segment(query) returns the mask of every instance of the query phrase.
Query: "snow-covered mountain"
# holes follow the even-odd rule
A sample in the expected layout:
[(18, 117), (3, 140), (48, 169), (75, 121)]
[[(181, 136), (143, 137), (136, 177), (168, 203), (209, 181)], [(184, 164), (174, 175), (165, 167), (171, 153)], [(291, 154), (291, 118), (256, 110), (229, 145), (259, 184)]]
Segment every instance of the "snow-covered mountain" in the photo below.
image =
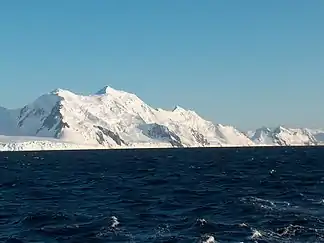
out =
[[(52, 149), (56, 143), (60, 143), (59, 147), (72, 148), (79, 146), (92, 148), (96, 147), (107, 148), (158, 147), (192, 147), (215, 146), (250, 146), (255, 144), (246, 135), (233, 127), (216, 124), (205, 120), (193, 111), (184, 109), (178, 106), (171, 111), (153, 108), (146, 104), (134, 94), (114, 89), (107, 86), (90, 96), (78, 95), (66, 90), (59, 89), (41, 96), (33, 102), (17, 110), (0, 109), (0, 134), (8, 136), (40, 137), (41, 140), (32, 141), (33, 145), (27, 145), (31, 147), (35, 145), (37, 149)], [(11, 138), (10, 142), (1, 142), (0, 136), (0, 149), (5, 150), (9, 147), (13, 147), (19, 143), (21, 147), (32, 142), (25, 139), (23, 143)]]
[(58, 89), (41, 96), (31, 103), (20, 109), (12, 110), (0, 107), (0, 151), (9, 150), (43, 150), (129, 148), (182, 147), (208, 147), (231, 146), (261, 146), (265, 145), (276, 146), (307, 145), (315, 145), (324, 144), (324, 130), (315, 130), (303, 128), (288, 128), (281, 126), (274, 128), (262, 127), (256, 130), (245, 133), (239, 131), (233, 127), (213, 123), (202, 118), (196, 112), (176, 106), (173, 110), (155, 109), (145, 103), (134, 94), (114, 89), (107, 86), (90, 96), (79, 95), (63, 89)]
[(324, 144), (324, 129), (310, 129), (310, 131), (315, 138), (319, 144)]
[[(311, 129), (303, 128), (286, 128), (282, 126), (279, 126), (273, 129), (265, 127), (261, 127), (252, 133), (249, 133), (250, 138), (254, 143), (264, 145), (283, 146), (306, 145), (316, 145), (321, 144), (324, 140), (320, 140), (320, 132), (316, 136)], [(322, 134), (324, 139), (323, 132)]]
[(16, 133), (17, 129), (15, 125), (15, 120), (13, 114), (14, 112), (2, 107), (0, 107), (0, 134), (3, 135), (17, 135)]

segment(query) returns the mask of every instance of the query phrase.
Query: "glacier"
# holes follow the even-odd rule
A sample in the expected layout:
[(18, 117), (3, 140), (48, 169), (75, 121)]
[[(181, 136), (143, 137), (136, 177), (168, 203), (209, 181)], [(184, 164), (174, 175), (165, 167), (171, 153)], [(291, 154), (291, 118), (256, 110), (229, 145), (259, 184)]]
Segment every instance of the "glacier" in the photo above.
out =
[(317, 129), (316, 133), (307, 129), (293, 129), (282, 127), (271, 129), (263, 127), (256, 130), (245, 133), (229, 125), (216, 124), (201, 117), (194, 110), (187, 110), (177, 105), (173, 110), (166, 110), (159, 108), (154, 108), (144, 102), (135, 94), (115, 89), (109, 86), (105, 86), (96, 93), (89, 95), (80, 95), (64, 89), (57, 89), (39, 97), (34, 101), (19, 109), (7, 109), (0, 106), (0, 151), (10, 151), (27, 150), (31, 151), (44, 150), (57, 150), (139, 148), (162, 148), (175, 147), (179, 148), (194, 147), (262, 146), (317, 145), (324, 141), (324, 132)]

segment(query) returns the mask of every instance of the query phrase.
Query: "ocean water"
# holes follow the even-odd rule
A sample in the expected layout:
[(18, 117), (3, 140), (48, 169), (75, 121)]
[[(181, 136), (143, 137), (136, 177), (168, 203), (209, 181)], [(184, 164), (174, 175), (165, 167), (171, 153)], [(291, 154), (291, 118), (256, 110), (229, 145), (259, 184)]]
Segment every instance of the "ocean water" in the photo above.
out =
[(324, 242), (324, 147), (281, 148), (239, 148), (193, 149), (129, 150), (57, 152), (22, 152), (0, 153), (0, 242), (15, 243), (38, 243), (42, 242), (51, 243), (152, 242), (291, 242)]

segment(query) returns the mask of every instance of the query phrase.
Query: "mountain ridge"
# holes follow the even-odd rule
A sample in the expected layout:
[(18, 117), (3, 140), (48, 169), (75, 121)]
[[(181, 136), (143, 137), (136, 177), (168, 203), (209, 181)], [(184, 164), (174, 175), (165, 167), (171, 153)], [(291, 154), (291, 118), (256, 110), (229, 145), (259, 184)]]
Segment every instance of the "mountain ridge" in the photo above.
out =
[(318, 145), (323, 144), (324, 140), (317, 139), (313, 130), (306, 128), (289, 128), (279, 125), (279, 126), (271, 128), (263, 126), (257, 129), (253, 132), (249, 133), (252, 141), (257, 144), (278, 145), (283, 146), (306, 145), (304, 146), (311, 145)]
[[(125, 148), (148, 147), (207, 147), (240, 146), (278, 145), (283, 146), (299, 144), (304, 145), (318, 145), (317, 139), (307, 130), (296, 130), (280, 127), (275, 130), (259, 129), (252, 133), (246, 134), (229, 125), (215, 124), (201, 117), (194, 111), (185, 109), (178, 105), (171, 110), (166, 110), (159, 108), (153, 108), (140, 99), (136, 94), (114, 89), (107, 85), (94, 94), (88, 95), (80, 95), (64, 89), (56, 89), (39, 97), (34, 101), (19, 109), (12, 109), (0, 108), (0, 135), (11, 136), (36, 137), (45, 139), (55, 139), (62, 143), (70, 144), (81, 145), (78, 147)], [(2, 147), (13, 147), (7, 143), (2, 143)], [(44, 145), (45, 150), (47, 145)]]
[(248, 146), (253, 145), (252, 141), (242, 133), (232, 127), (227, 127), (204, 120), (196, 112), (176, 106), (172, 111), (153, 108), (145, 103), (135, 94), (113, 89), (108, 85), (94, 94), (86, 96), (76, 94), (68, 90), (58, 89), (39, 97), (33, 102), (20, 109), (8, 112), (15, 118), (17, 134), (21, 136), (31, 136), (49, 138), (55, 138), (65, 142), (71, 142), (90, 145), (100, 145), (107, 148), (120, 147), (145, 146), (152, 147), (195, 147), (233, 145), (241, 145)]

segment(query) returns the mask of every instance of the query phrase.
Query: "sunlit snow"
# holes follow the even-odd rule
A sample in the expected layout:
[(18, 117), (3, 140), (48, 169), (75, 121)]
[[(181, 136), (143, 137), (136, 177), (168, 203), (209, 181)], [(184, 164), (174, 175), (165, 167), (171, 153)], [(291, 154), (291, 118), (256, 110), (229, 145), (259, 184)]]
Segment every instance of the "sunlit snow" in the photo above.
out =
[[(314, 145), (319, 144), (311, 131), (306, 129), (291, 129), (280, 127), (275, 129), (261, 128), (254, 132), (244, 133), (231, 126), (215, 124), (200, 117), (195, 111), (186, 110), (177, 105), (173, 110), (156, 109), (145, 103), (134, 94), (114, 89), (106, 86), (93, 95), (85, 96), (76, 94), (66, 90), (60, 89), (55, 90), (38, 98), (33, 102), (20, 109), (12, 110), (0, 108), (0, 146), (0, 150), (34, 150), (75, 149), (133, 148), (172, 147), (204, 147), (237, 146), (284, 145)], [(323, 136), (324, 133), (318, 133), (318, 137)]]

